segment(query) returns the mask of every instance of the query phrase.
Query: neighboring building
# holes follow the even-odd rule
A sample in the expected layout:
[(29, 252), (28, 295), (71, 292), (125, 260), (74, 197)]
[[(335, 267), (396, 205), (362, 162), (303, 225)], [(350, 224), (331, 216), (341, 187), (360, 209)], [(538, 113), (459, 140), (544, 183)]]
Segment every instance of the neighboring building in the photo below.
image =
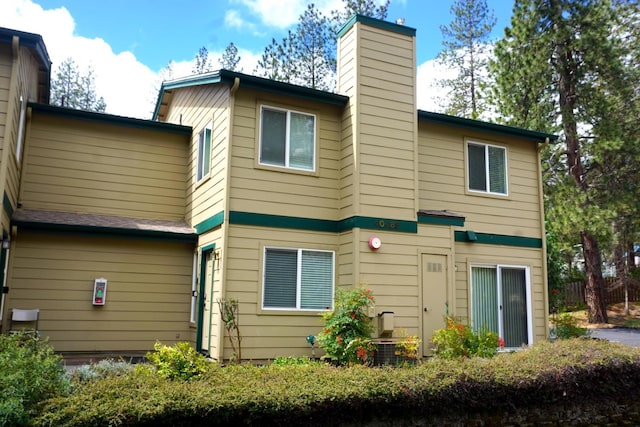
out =
[[(255, 360), (311, 353), (304, 338), (322, 329), (320, 313), (330, 307), (337, 287), (368, 286), (376, 298), (375, 313), (393, 312), (395, 328), (420, 337), (427, 356), (432, 332), (442, 327), (447, 314), (465, 318), (475, 327), (483, 325), (499, 332), (510, 348), (545, 340), (548, 333), (546, 263), (539, 147), (553, 135), (416, 110), (415, 29), (356, 15), (339, 34), (337, 95), (224, 70), (163, 83), (153, 121), (131, 119), (30, 103), (23, 160), (14, 162), (21, 178), (15, 195), (5, 190), (5, 233), (11, 240), (4, 321), (12, 308), (41, 308), (40, 329), (59, 351), (105, 352), (150, 350), (156, 339), (168, 343), (187, 340), (217, 360), (232, 357), (216, 300), (237, 298), (243, 358)], [(108, 279), (105, 305), (92, 305), (94, 279)]]

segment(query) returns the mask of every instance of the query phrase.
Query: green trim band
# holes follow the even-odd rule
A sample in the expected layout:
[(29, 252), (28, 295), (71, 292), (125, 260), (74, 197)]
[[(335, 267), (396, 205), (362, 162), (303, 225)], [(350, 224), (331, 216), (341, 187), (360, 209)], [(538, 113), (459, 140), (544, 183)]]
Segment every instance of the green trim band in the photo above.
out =
[(3, 195), (3, 200), (2, 202), (4, 210), (6, 211), (10, 219), (11, 218), (12, 218), (14, 211), (13, 207), (9, 198), (5, 192)]
[(357, 216), (352, 217), (338, 221), (265, 214), (231, 211), (229, 214), (229, 223), (234, 224), (269, 227), (295, 229), (324, 232), (341, 232), (356, 228), (393, 231), (398, 232), (413, 233), (417, 233), (417, 223), (413, 221)]
[(198, 239), (198, 234), (191, 234), (175, 233), (164, 231), (142, 230), (124, 228), (106, 227), (101, 227), (81, 225), (56, 224), (26, 221), (15, 221), (11, 223), (27, 230), (45, 232), (54, 232), (64, 234), (81, 234), (89, 236), (94, 236), (99, 235), (115, 237), (128, 237), (180, 242), (196, 243)]
[(199, 223), (194, 227), (198, 235), (202, 234), (217, 227), (221, 226), (224, 222), (224, 211), (221, 211), (209, 218)]
[(473, 232), (477, 240), (471, 240), (471, 235), (466, 231), (455, 231), (454, 234), (456, 242), (468, 242), (473, 244), (477, 243), (486, 244), (511, 246), (529, 248), (542, 248), (542, 239), (526, 237), (503, 235)]
[(423, 224), (439, 225), (443, 225), (463, 227), (465, 222), (465, 218), (457, 217), (448, 217), (428, 216), (418, 215), (418, 223)]
[(415, 36), (416, 32), (416, 29), (402, 25), (393, 23), (362, 15), (356, 14), (349, 19), (337, 33), (337, 38), (341, 37), (354, 25), (358, 22), (377, 28), (410, 36)]

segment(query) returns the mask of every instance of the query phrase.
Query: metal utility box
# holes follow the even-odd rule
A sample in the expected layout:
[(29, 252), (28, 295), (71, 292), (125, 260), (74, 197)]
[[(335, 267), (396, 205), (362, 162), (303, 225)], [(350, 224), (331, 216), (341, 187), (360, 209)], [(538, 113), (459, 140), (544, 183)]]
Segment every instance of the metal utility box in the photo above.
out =
[(387, 311), (381, 312), (378, 316), (378, 332), (380, 337), (387, 336), (391, 336), (393, 332), (394, 328), (394, 312)]
[(99, 278), (94, 281), (93, 304), (95, 306), (101, 306), (105, 304), (106, 299), (107, 279), (103, 278)]

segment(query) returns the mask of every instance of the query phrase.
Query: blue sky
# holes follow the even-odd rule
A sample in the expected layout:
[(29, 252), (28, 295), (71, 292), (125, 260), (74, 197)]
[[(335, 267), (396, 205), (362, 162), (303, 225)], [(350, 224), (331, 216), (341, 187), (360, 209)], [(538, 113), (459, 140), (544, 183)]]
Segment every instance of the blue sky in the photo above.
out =
[[(259, 56), (273, 37), (279, 40), (297, 23), (297, 19), (310, 0), (184, 0), (180, 2), (163, 0), (0, 0), (0, 26), (42, 34), (55, 67), (70, 55), (82, 67), (90, 66), (94, 69), (98, 93), (105, 96), (109, 113), (147, 118), (161, 77), (158, 72), (170, 62), (174, 60), (174, 78), (189, 73), (193, 59), (200, 46), (206, 46), (216, 66), (218, 58), (230, 41), (239, 48), (244, 73), (251, 73)], [(387, 21), (405, 18), (405, 25), (416, 29), (417, 58), (419, 81), (431, 80), (444, 71), (436, 68), (431, 61), (442, 48), (440, 26), (451, 22), (450, 8), (453, 0), (391, 0)], [(499, 38), (509, 23), (513, 0), (488, 0), (488, 4), (498, 19), (492, 38)], [(419, 108), (436, 110), (424, 82), (418, 92)], [(342, 4), (341, 0), (315, 0), (315, 5), (322, 10), (333, 10)], [(134, 102), (133, 97), (142, 98)]]

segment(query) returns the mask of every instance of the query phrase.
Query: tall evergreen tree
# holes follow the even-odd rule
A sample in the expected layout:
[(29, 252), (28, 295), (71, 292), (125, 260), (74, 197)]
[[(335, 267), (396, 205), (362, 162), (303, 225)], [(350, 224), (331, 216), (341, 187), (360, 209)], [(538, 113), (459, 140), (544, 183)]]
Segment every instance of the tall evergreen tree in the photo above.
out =
[(440, 27), (443, 37), (443, 48), (438, 57), (438, 61), (443, 65), (456, 72), (456, 77), (443, 79), (438, 82), (440, 86), (448, 90), (446, 98), (441, 101), (446, 113), (476, 119), (482, 116), (487, 109), (487, 101), (485, 95), (487, 84), (487, 74), (490, 34), (497, 21), (492, 11), (488, 9), (486, 0), (456, 0), (451, 7), (450, 12), (454, 17), (453, 21), (447, 26)]
[(194, 59), (194, 64), (192, 70), (192, 74), (200, 74), (212, 71), (213, 68), (210, 61), (208, 49), (203, 45), (199, 50)]
[(72, 58), (66, 58), (57, 69), (54, 77), (51, 82), (51, 87), (50, 104), (55, 105), (88, 111), (103, 112), (106, 110), (106, 104), (103, 97), (97, 97), (95, 86), (95, 78), (93, 69), (90, 66), (83, 74)]
[(232, 71), (237, 71), (241, 72), (243, 70), (237, 67), (242, 57), (239, 56), (237, 47), (235, 46), (233, 42), (230, 42), (225, 49), (221, 57), (218, 61), (221, 67), (221, 68)]
[(632, 169), (637, 169), (640, 147), (638, 128), (634, 121), (622, 119), (625, 114), (637, 117), (639, 112), (637, 71), (628, 60), (635, 47), (623, 39), (630, 33), (622, 17), (625, 6), (614, 0), (516, 0), (510, 28), (505, 29), (505, 38), (497, 43), (491, 69), (496, 81), (495, 92), (498, 107), (508, 124), (560, 133), (562, 145), (547, 147), (545, 151), (546, 212), (552, 229), (566, 241), (580, 243), (585, 265), (589, 319), (593, 323), (607, 322), (603, 288), (601, 243), (608, 244), (612, 236), (612, 227), (628, 199), (639, 196), (636, 185), (625, 187)]

